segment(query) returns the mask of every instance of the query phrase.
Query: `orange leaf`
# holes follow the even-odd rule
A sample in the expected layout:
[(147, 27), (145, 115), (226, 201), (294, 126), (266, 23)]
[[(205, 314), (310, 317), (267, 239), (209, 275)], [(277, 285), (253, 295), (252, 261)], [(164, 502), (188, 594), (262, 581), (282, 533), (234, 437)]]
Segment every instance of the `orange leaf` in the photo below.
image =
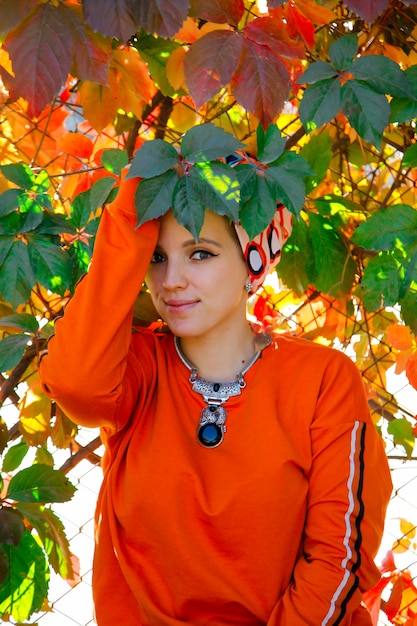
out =
[(399, 324), (392, 324), (386, 328), (386, 332), (387, 338), (390, 345), (394, 348), (398, 350), (405, 350), (411, 348), (413, 344), (413, 338), (410, 331), (409, 327)]
[(406, 369), (406, 375), (411, 385), (417, 390), (417, 352), (414, 352), (409, 358), (407, 362)]
[(117, 96), (111, 88), (105, 86), (85, 81), (80, 88), (80, 99), (84, 115), (95, 130), (100, 133), (105, 127), (111, 124), (114, 119), (117, 112), (118, 105)]
[(182, 43), (188, 43), (190, 44), (197, 40), (200, 36), (200, 31), (198, 27), (196, 22), (190, 17), (188, 17), (179, 31), (175, 34), (174, 39)]
[(82, 159), (89, 159), (93, 151), (93, 143), (89, 137), (77, 132), (70, 132), (57, 140), (57, 144), (60, 150), (66, 153)]
[(179, 47), (172, 52), (167, 62), (166, 67), (167, 78), (172, 86), (176, 91), (185, 86), (184, 65), (184, 58), (187, 52), (184, 47)]
[(155, 85), (151, 79), (146, 65), (142, 60), (135, 49), (127, 50), (114, 50), (113, 58), (109, 66), (120, 72), (119, 85), (119, 98), (123, 89), (129, 89), (135, 94), (137, 98), (146, 103), (150, 102), (156, 90)]
[(319, 5), (313, 0), (294, 0), (298, 8), (303, 14), (308, 19), (315, 24), (327, 24), (334, 21), (335, 17), (335, 13), (328, 8), (323, 6)]

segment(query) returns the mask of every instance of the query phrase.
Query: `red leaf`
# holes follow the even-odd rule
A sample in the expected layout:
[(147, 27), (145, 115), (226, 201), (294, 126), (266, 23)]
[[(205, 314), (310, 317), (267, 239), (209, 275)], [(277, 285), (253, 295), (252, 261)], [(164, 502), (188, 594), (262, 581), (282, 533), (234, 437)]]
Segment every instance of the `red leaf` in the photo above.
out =
[(7, 32), (19, 23), (37, 4), (37, 0), (2, 0), (1, 5), (0, 33), (2, 34)]
[(239, 104), (256, 116), (265, 128), (274, 121), (288, 97), (290, 90), (290, 79), (288, 71), (283, 62), (273, 53), (268, 48), (244, 39), (240, 63), (232, 81), (232, 90)]
[(12, 101), (22, 97), (27, 100), (29, 104), (28, 113), (30, 117), (39, 115), (45, 107), (61, 89), (65, 82), (71, 66), (71, 49), (69, 29), (66, 21), (67, 9), (61, 4), (55, 6), (50, 3), (41, 3), (6, 37), (5, 47), (11, 58), (15, 79), (9, 82), (8, 87)]
[(267, 4), (270, 11), (271, 10), (280, 6), (284, 3), (285, 0), (267, 0)]
[(193, 17), (197, 17), (210, 22), (219, 23), (227, 23), (234, 26), (237, 26), (244, 12), (244, 4), (243, 0), (191, 0), (189, 15)]
[(109, 62), (111, 57), (111, 39), (105, 40), (100, 33), (96, 33), (84, 22), (80, 7), (74, 6), (67, 6), (66, 20), (71, 31), (71, 37), (74, 60), (74, 72), (77, 77), (82, 80), (88, 80), (102, 84), (108, 84), (108, 78), (107, 74)]
[(400, 575), (394, 583), (390, 596), (385, 605), (385, 609), (384, 610), (387, 616), (390, 621), (396, 616), (400, 608), (401, 604), (402, 597), (404, 589), (404, 581)]
[(285, 14), (289, 33), (294, 38), (298, 36), (302, 38), (308, 48), (311, 49), (314, 47), (315, 32), (313, 23), (299, 11), (295, 5), (290, 1), (287, 5)]
[(389, 0), (345, 0), (345, 5), (352, 11), (367, 22), (373, 22), (376, 18), (380, 16), (382, 12), (386, 9), (389, 4)]
[(394, 554), (392, 550), (389, 550), (383, 560), (381, 565), (380, 570), (382, 574), (396, 571), (397, 568), (395, 562), (394, 558)]
[(215, 30), (202, 37), (193, 44), (184, 59), (184, 69), (186, 84), (197, 108), (212, 98), (222, 87), (230, 82), (237, 68), (242, 48), (242, 36), (235, 31), (225, 30)]
[(137, 30), (137, 24), (129, 9), (128, 0), (102, 0), (98, 3), (97, 0), (83, 0), (83, 10), (85, 21), (96, 31), (106, 36), (115, 37), (122, 42), (127, 42)]
[[(189, 0), (134, 0), (127, 0), (127, 4), (138, 25), (142, 27), (149, 33), (157, 33), (159, 36), (171, 38), (179, 31), (187, 17), (189, 5)], [(103, 11), (101, 1), (98, 5), (98, 10)]]
[(305, 58), (305, 51), (304, 46), (300, 43), (290, 39), (287, 28), (284, 24), (281, 19), (269, 17), (258, 17), (244, 27), (245, 37), (251, 42), (266, 46), (274, 53), (282, 57), (290, 59), (301, 59)]

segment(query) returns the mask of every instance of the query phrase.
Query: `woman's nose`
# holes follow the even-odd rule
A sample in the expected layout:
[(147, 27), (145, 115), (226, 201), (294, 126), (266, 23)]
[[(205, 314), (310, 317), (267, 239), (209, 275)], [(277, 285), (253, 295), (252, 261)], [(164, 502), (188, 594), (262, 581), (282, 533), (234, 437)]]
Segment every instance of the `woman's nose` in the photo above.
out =
[(170, 290), (174, 290), (183, 288), (187, 285), (187, 281), (185, 269), (182, 263), (175, 261), (170, 260), (166, 264), (166, 270), (163, 279), (163, 285), (165, 289)]

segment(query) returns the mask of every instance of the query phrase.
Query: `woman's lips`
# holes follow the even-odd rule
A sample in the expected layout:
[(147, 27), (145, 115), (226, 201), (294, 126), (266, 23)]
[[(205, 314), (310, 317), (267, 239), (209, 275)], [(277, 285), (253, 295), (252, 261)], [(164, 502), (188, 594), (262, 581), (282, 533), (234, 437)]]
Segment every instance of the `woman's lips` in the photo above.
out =
[(198, 304), (198, 300), (166, 300), (165, 305), (168, 311), (175, 314), (182, 313), (186, 312), (193, 308)]

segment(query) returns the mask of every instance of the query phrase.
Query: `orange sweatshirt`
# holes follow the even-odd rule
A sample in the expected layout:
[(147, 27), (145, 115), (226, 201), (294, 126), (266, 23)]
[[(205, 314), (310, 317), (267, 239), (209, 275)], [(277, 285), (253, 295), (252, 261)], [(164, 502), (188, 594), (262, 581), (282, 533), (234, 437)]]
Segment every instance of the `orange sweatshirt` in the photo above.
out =
[(45, 390), (77, 424), (101, 427), (106, 450), (103, 463), (104, 477), (97, 507), (93, 589), (98, 626), (233, 626), (370, 626), (369, 613), (360, 605), (362, 592), (374, 585), (379, 576), (373, 560), (381, 539), (386, 505), (391, 491), (390, 476), (382, 444), (369, 415), (360, 375), (355, 365), (343, 353), (299, 339), (283, 337), (266, 349), (245, 376), (247, 384), (240, 395), (227, 400), (227, 431), (222, 445), (210, 450), (197, 443), (196, 430), (204, 400), (190, 388), (189, 372), (177, 355), (171, 333), (160, 337), (145, 330), (132, 330), (132, 309), (157, 239), (159, 222), (152, 220), (136, 231), (133, 197), (137, 180), (123, 184), (116, 201), (106, 210), (101, 222), (92, 264), (60, 320), (40, 367)]

